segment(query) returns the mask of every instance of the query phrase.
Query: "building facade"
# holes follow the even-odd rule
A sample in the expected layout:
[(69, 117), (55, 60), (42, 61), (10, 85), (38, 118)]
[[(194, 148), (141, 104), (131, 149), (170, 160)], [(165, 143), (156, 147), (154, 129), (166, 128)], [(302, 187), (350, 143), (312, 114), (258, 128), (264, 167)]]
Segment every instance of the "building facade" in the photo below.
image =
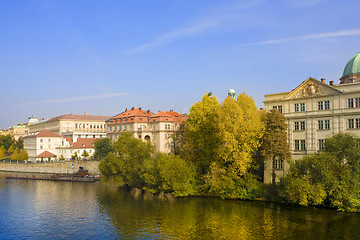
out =
[[(266, 111), (273, 109), (277, 109), (285, 116), (288, 126), (288, 141), (293, 159), (297, 160), (308, 154), (314, 153), (324, 148), (325, 139), (341, 132), (351, 132), (360, 136), (360, 53), (352, 58), (346, 65), (343, 75), (340, 79), (340, 84), (335, 85), (332, 80), (327, 85), (324, 79), (318, 80), (310, 77), (294, 89), (288, 92), (265, 95), (264, 107)], [(289, 167), (287, 163), (281, 160), (272, 161), (272, 160), (265, 161), (264, 182), (271, 182), (274, 174), (278, 177), (284, 175)]]
[[(29, 157), (28, 161), (33, 162), (45, 161), (46, 162), (50, 161), (67, 160), (71, 160), (72, 156), (76, 154), (79, 158), (84, 159), (91, 158), (95, 151), (94, 148), (94, 142), (99, 139), (93, 138), (78, 138), (74, 141), (70, 138), (66, 138), (48, 130), (42, 130), (42, 131), (31, 133), (24, 138), (24, 148), (28, 153)], [(82, 157), (85, 150), (89, 155), (88, 157)]]
[(83, 115), (78, 115), (68, 114), (60, 116), (55, 117), (48, 120), (44, 120), (34, 124), (29, 125), (29, 133), (38, 132), (44, 130), (48, 130), (59, 135), (64, 136), (68, 138), (72, 138), (76, 140), (76, 138), (101, 138), (106, 137), (105, 121), (112, 117), (106, 116), (91, 116), (86, 113)]
[(157, 152), (161, 152), (169, 154), (173, 152), (174, 149), (172, 135), (174, 131), (178, 129), (180, 125), (187, 117), (172, 110), (166, 112), (160, 111), (154, 115), (150, 110), (146, 111), (140, 108), (136, 109), (132, 107), (130, 110), (126, 110), (110, 119), (106, 123), (108, 137), (114, 141), (118, 138), (121, 133), (125, 131), (133, 133), (134, 137), (153, 143)]

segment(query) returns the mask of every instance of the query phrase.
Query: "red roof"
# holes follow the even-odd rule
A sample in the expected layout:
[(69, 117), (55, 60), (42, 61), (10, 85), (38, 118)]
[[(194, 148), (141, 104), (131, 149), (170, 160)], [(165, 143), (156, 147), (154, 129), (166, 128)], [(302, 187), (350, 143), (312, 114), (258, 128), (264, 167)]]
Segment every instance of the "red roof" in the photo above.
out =
[(98, 138), (77, 138), (77, 142), (71, 143), (70, 142), (71, 146), (67, 147), (61, 147), (59, 148), (66, 149), (73, 149), (90, 148), (94, 148), (94, 142), (100, 139)]
[(36, 137), (61, 137), (61, 136), (57, 134), (45, 129), (46, 130), (38, 131), (40, 132), (30, 133), (30, 134), (25, 137), (27, 138), (34, 137), (38, 138)]
[(57, 157), (56, 155), (48, 151), (45, 151), (43, 152), (37, 156), (35, 157), (38, 158), (50, 158)]
[(110, 116), (99, 116), (81, 115), (65, 114), (67, 115), (63, 115), (55, 117), (54, 117), (46, 121), (46, 123), (53, 122), (61, 120), (74, 120), (91, 121), (104, 121), (112, 117)]

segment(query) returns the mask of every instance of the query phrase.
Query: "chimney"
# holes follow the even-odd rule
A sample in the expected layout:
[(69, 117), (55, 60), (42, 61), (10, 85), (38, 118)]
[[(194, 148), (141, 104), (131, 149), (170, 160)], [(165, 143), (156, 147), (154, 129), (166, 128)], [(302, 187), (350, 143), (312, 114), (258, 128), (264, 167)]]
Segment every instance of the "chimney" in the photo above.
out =
[(334, 86), (334, 81), (329, 81), (329, 85), (332, 86)]
[(147, 113), (150, 114), (151, 113), (150, 110), (147, 110)]
[(325, 83), (325, 78), (321, 78), (321, 82), (324, 83)]
[(131, 110), (134, 110), (136, 108), (132, 107)]
[(126, 113), (127, 109), (127, 107), (125, 110)]
[(87, 116), (87, 112), (85, 110), (84, 115)]
[(139, 108), (140, 112), (142, 109), (140, 106)]

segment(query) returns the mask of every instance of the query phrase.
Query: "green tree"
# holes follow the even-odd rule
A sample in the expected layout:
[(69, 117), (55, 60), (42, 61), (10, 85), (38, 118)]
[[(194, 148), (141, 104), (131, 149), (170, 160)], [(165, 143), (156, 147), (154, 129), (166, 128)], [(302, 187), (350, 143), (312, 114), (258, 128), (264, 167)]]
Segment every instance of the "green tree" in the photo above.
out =
[(113, 144), (114, 154), (110, 153), (104, 158), (100, 162), (100, 169), (105, 178), (109, 180), (113, 180), (118, 183), (122, 182), (127, 185), (141, 188), (144, 186), (144, 182), (141, 176), (144, 161), (151, 158), (152, 154), (154, 151), (154, 146), (149, 142), (144, 142), (137, 138), (133, 137), (133, 134), (129, 132), (123, 132), (119, 137)]
[(158, 192), (165, 192), (172, 193), (177, 196), (186, 196), (191, 195), (195, 193), (195, 167), (190, 163), (185, 161), (178, 156), (174, 155), (167, 155), (162, 153), (158, 153), (156, 157), (149, 161), (144, 166), (142, 177), (148, 187)]
[(359, 169), (360, 159), (358, 155), (360, 150), (357, 144), (358, 140), (354, 135), (347, 133), (341, 133), (333, 136), (325, 141), (325, 150), (316, 154), (306, 157), (302, 160), (297, 161), (291, 164), (290, 171), (280, 183), (280, 194), (286, 201), (297, 204), (304, 205), (322, 205), (335, 208), (341, 211), (360, 211), (360, 179)]
[(20, 137), (17, 141), (14, 142), (14, 144), (16, 147), (17, 148), (20, 150), (22, 150), (24, 147), (24, 143), (23, 138)]
[(103, 138), (98, 140), (94, 142), (95, 148), (94, 159), (100, 160), (101, 159), (107, 156), (109, 152), (113, 151), (113, 147), (110, 138)]
[(0, 146), (4, 146), (4, 147), (7, 152), (11, 145), (12, 145), (16, 142), (15, 141), (11, 135), (2, 135), (4, 136), (0, 136)]

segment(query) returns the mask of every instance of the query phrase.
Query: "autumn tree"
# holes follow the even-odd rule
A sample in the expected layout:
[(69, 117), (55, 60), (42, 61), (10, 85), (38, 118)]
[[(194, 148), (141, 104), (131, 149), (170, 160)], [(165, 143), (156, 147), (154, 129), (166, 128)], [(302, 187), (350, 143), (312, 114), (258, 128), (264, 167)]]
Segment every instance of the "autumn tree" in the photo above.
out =
[(6, 157), (5, 154), (6, 150), (5, 150), (4, 146), (0, 146), (0, 160), (4, 159)]
[(287, 134), (286, 132), (287, 128), (286, 119), (277, 109), (272, 109), (268, 112), (263, 112), (263, 120), (265, 123), (265, 131), (262, 140), (262, 144), (259, 150), (262, 156), (263, 164), (266, 162), (267, 165), (271, 166), (273, 177), (273, 182), (275, 181), (276, 175), (275, 171), (273, 168), (273, 162), (277, 160), (283, 162), (288, 159), (289, 159), (291, 155), (289, 145), (287, 141)]
[(20, 150), (16, 148), (10, 158), (12, 160), (17, 161), (21, 161), (28, 160), (28, 154), (26, 150), (24, 149), (20, 151)]
[(89, 158), (89, 153), (85, 150), (84, 150), (81, 156), (85, 158), (85, 160), (88, 156)]
[(185, 141), (181, 151), (181, 156), (185, 159), (194, 163), (197, 169), (198, 174), (202, 175), (208, 172), (210, 167), (211, 162), (215, 161), (220, 140), (218, 124), (218, 112), (221, 107), (216, 97), (206, 94), (202, 97), (202, 101), (194, 104), (190, 110), (189, 117), (186, 121), (186, 125), (184, 131), (184, 135)]

